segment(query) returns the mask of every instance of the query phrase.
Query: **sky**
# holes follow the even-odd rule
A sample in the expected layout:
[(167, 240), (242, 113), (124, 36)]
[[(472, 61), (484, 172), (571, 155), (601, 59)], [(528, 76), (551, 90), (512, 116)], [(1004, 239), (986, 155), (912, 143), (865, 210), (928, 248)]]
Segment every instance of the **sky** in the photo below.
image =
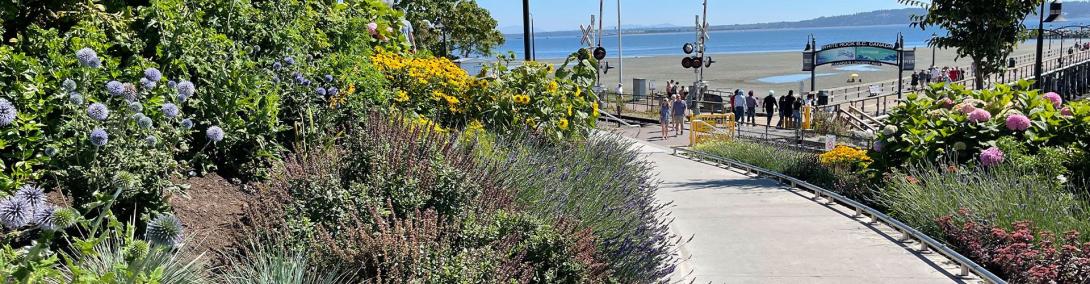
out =
[[(885, 9), (895, 9), (908, 7), (895, 0), (708, 0), (709, 24), (714, 25), (739, 24), (805, 20), (825, 16), (834, 16)], [(623, 25), (650, 25), (671, 24), (679, 26), (690, 26), (695, 25), (694, 15), (701, 14), (702, 0), (621, 0)], [(580, 24), (589, 24), (591, 14), (598, 14), (599, 1), (589, 0), (530, 0), (531, 11), (534, 15), (536, 29), (540, 31), (578, 30)], [(499, 21), (499, 27), (506, 32), (511, 29), (522, 26), (522, 0), (477, 0), (479, 5), (489, 10), (494, 18)], [(605, 26), (616, 26), (617, 0), (605, 0)]]

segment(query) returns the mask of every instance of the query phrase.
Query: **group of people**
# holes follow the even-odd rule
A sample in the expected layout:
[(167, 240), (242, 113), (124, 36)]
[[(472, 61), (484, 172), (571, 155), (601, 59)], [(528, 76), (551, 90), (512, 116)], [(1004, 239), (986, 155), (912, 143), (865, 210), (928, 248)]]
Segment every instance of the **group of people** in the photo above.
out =
[[(753, 90), (745, 91), (738, 89), (729, 99), (729, 105), (734, 115), (736, 124), (740, 126), (748, 124), (754, 126), (758, 125), (756, 121), (757, 111), (763, 109), (766, 120), (766, 127), (773, 127), (772, 122), (775, 116), (779, 114), (779, 121), (774, 125), (778, 128), (798, 128), (801, 124), (803, 107), (807, 105), (814, 106), (816, 102), (813, 94), (806, 96), (796, 96), (792, 89), (786, 96), (776, 97), (776, 92), (771, 89), (763, 99), (758, 99)], [(675, 137), (684, 134), (684, 125), (689, 107), (683, 95), (670, 93), (671, 85), (667, 93), (660, 102), (660, 112), (661, 138), (666, 140), (672, 131)]]
[(911, 79), (911, 85), (914, 90), (919, 89), (918, 86), (925, 86), (932, 83), (940, 83), (938, 82), (949, 83), (964, 80), (966, 73), (964, 69), (957, 67), (942, 67), (941, 69), (937, 67), (932, 67), (926, 70), (921, 70), (912, 74)]
[(672, 99), (672, 96), (677, 95), (681, 96), (681, 99), (684, 100), (688, 97), (689, 91), (687, 87), (682, 85), (678, 82), (670, 79), (667, 83), (665, 90), (668, 97)]

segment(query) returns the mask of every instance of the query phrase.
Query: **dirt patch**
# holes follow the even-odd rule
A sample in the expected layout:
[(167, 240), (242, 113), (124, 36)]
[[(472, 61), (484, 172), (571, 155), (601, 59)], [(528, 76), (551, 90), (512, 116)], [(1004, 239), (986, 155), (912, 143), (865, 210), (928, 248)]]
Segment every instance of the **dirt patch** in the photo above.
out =
[(175, 214), (183, 223), (189, 241), (188, 246), (191, 251), (206, 254), (206, 258), (215, 259), (231, 252), (231, 246), (235, 244), (237, 224), (245, 213), (250, 202), (254, 198), (252, 194), (244, 192), (240, 186), (232, 183), (216, 175), (192, 178), (184, 182), (191, 186), (184, 194), (175, 195), (169, 199)]

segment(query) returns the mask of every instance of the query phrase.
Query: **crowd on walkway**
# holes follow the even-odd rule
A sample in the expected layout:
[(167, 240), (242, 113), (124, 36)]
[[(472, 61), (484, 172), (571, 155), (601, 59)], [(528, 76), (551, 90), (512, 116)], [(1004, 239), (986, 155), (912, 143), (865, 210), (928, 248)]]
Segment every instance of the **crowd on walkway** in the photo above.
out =
[(924, 86), (933, 83), (951, 83), (961, 81), (966, 79), (966, 71), (959, 67), (949, 67), (945, 66), (941, 68), (936, 67), (932, 67), (928, 69), (919, 71), (912, 74), (910, 83), (913, 90), (918, 90)]
[[(815, 106), (817, 102), (813, 93), (803, 96), (796, 96), (794, 90), (789, 90), (786, 95), (777, 97), (775, 90), (769, 90), (766, 96), (762, 98), (758, 97), (755, 90), (744, 91), (737, 88), (729, 98), (729, 102), (723, 101), (724, 108), (731, 112), (738, 127), (747, 125), (755, 127), (759, 125), (757, 121), (758, 114), (762, 115), (766, 121), (765, 127), (775, 127), (779, 129), (796, 129), (801, 127), (803, 117), (802, 112), (805, 106)], [(673, 131), (673, 137), (683, 135), (685, 120), (692, 111), (689, 105), (692, 100), (686, 87), (670, 79), (665, 87), (666, 94), (660, 101), (659, 121), (661, 126), (661, 138), (666, 140)], [(778, 114), (779, 120), (774, 124), (772, 123)], [(758, 113), (761, 109), (764, 113)]]

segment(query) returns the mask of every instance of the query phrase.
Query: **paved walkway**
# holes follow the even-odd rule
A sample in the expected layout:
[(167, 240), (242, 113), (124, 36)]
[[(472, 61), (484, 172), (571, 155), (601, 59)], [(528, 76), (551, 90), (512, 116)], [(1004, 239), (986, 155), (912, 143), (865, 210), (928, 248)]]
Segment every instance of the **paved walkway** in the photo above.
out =
[(898, 236), (892, 228), (868, 224), (866, 219), (852, 219), (850, 209), (837, 206), (827, 206), (811, 201), (809, 193), (787, 189), (773, 181), (746, 176), (734, 171), (674, 156), (664, 147), (643, 141), (637, 144), (648, 159), (657, 165), (658, 177), (663, 181), (657, 196), (663, 202), (672, 202), (673, 230), (686, 239), (694, 237), (681, 248), (682, 258), (688, 260), (682, 263), (675, 278), (686, 283), (694, 279), (696, 283), (953, 283), (964, 282), (954, 277), (957, 267), (936, 254), (919, 254), (907, 248), (911, 243), (902, 244), (895, 241)]

